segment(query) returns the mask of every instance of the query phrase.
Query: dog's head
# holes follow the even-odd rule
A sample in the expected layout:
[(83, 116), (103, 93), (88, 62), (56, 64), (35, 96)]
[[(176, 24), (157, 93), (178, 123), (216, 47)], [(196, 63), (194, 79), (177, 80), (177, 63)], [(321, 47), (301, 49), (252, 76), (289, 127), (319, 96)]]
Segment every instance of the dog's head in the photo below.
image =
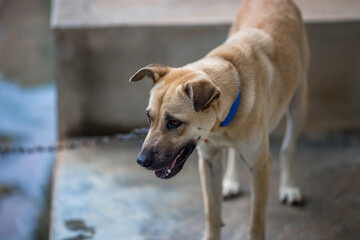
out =
[(143, 144), (141, 151), (138, 156), (137, 162), (142, 166), (150, 170), (155, 170), (156, 176), (163, 179), (167, 179), (176, 175), (182, 168), (187, 159), (200, 141), (203, 141), (217, 121), (216, 113), (214, 107), (220, 94), (219, 88), (212, 83), (207, 74), (196, 69), (190, 68), (171, 68), (166, 66), (151, 64), (141, 69), (131, 77), (130, 82), (142, 80), (145, 76), (149, 77), (154, 81), (154, 85), (150, 92), (150, 99), (146, 112), (150, 125), (150, 130)]

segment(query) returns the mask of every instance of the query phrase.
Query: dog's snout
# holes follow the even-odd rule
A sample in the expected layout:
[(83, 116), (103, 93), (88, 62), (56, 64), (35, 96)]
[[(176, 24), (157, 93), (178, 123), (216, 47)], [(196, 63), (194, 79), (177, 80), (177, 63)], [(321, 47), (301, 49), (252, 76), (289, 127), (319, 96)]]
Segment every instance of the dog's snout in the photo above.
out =
[(137, 161), (138, 164), (143, 167), (147, 168), (151, 166), (152, 162), (152, 158), (148, 156), (149, 155), (141, 152), (138, 156)]

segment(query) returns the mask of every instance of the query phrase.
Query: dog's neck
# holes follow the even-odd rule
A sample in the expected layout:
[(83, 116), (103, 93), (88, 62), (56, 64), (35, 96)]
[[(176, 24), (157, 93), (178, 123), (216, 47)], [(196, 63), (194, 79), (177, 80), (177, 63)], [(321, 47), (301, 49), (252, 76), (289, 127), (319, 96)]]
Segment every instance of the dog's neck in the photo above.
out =
[[(208, 75), (210, 79), (220, 90), (220, 97), (214, 104), (214, 109), (216, 113), (217, 119), (211, 131), (212, 132), (216, 131), (220, 127), (222, 122), (226, 119), (230, 112), (231, 108), (239, 95), (239, 90), (241, 86), (237, 70), (232, 64), (232, 63), (222, 58), (216, 57), (206, 57), (190, 65), (204, 72)], [(238, 111), (238, 107), (236, 107), (236, 112)], [(226, 79), (226, 81), (223, 80)]]

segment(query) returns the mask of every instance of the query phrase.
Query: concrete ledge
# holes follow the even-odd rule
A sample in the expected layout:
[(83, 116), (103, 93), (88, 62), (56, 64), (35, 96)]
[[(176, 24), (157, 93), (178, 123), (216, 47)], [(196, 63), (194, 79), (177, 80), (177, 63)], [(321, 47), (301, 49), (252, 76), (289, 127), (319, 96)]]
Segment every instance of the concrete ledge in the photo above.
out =
[[(201, 25), (217, 25), (230, 24), (233, 20), (241, 0), (225, 0), (221, 1), (215, 0), (178, 1), (158, 0), (116, 1), (105, 0), (79, 0), (75, 1), (69, 0), (53, 0), (54, 7), (51, 24), (53, 28), (91, 28), (121, 26), (168, 26)], [(360, 20), (360, 2), (356, 0), (295, 0), (303, 12), (304, 19), (308, 22), (351, 21), (356, 20)]]

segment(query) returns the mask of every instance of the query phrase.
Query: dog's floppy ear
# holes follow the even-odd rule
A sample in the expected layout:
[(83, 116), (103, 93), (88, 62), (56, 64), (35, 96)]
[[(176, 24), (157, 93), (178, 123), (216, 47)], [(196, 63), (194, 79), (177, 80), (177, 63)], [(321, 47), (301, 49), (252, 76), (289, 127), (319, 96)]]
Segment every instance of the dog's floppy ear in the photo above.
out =
[(144, 67), (139, 70), (131, 77), (129, 81), (132, 82), (141, 80), (146, 76), (151, 78), (154, 82), (155, 83), (157, 82), (159, 78), (163, 77), (165, 75), (170, 71), (170, 67), (158, 64), (151, 64)]
[(186, 93), (192, 101), (194, 110), (198, 112), (204, 109), (209, 106), (209, 104), (220, 96), (220, 89), (214, 84), (211, 81), (207, 80), (194, 80), (196, 81), (191, 81), (184, 84), (184, 89)]

